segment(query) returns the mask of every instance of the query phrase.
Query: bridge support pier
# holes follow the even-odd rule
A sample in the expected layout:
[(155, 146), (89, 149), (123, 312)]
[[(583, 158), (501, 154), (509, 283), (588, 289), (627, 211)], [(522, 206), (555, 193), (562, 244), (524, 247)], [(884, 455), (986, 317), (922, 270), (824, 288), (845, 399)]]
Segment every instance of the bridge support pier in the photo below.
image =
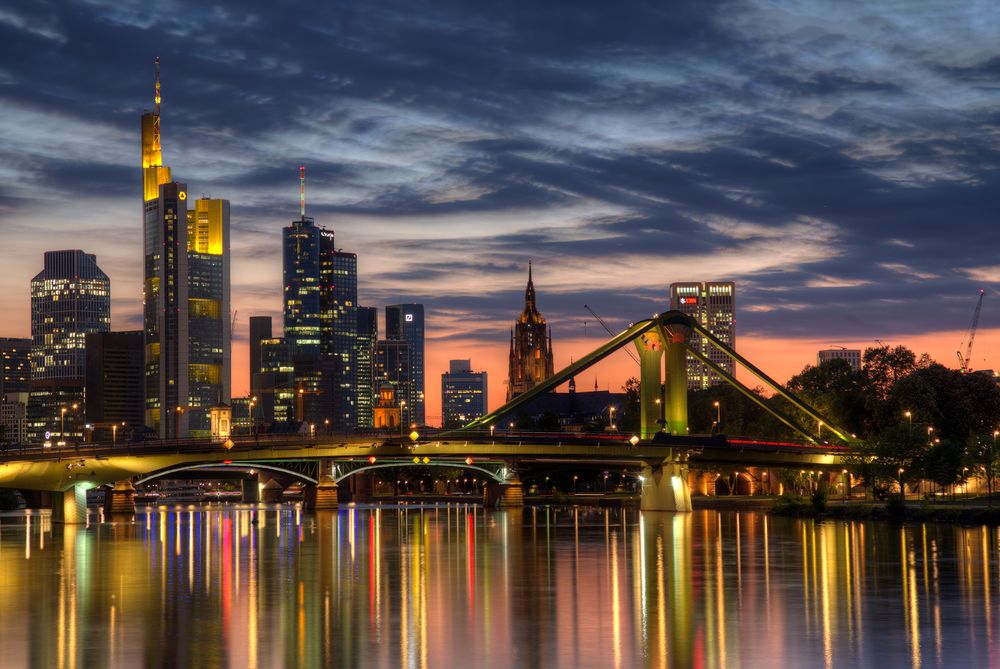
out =
[(241, 480), (242, 502), (245, 503), (259, 503), (261, 499), (259, 479), (256, 475), (251, 478), (245, 478)]
[(688, 464), (686, 459), (675, 454), (659, 463), (647, 463), (643, 465), (640, 505), (642, 511), (651, 511), (687, 512), (692, 510), (690, 490), (688, 484)]
[(314, 510), (320, 511), (327, 510), (337, 510), (339, 506), (338, 489), (338, 485), (330, 475), (323, 475), (316, 486), (315, 493)]
[(114, 488), (106, 493), (106, 498), (107, 502), (105, 506), (106, 512), (112, 516), (133, 516), (136, 512), (136, 508), (134, 500), (135, 493), (135, 489), (130, 480), (126, 479), (115, 483)]
[(504, 508), (518, 508), (524, 506), (523, 493), (523, 484), (516, 472), (508, 476), (506, 480), (499, 484), (500, 491), (498, 503), (499, 507)]
[(274, 478), (270, 479), (264, 484), (262, 494), (262, 502), (271, 504), (283, 502), (283, 488)]
[(52, 501), (52, 522), (64, 524), (85, 524), (87, 520), (86, 491), (87, 487), (81, 484), (77, 484), (64, 491), (55, 491), (51, 493)]

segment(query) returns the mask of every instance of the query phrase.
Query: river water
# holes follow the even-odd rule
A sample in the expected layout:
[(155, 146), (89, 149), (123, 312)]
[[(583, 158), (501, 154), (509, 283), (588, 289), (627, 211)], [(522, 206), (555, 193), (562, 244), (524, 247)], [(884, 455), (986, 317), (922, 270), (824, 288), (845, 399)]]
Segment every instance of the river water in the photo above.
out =
[(135, 522), (53, 527), (46, 516), (0, 518), (0, 667), (601, 667), (1000, 667), (1000, 534), (996, 528), (827, 522), (769, 517), (759, 513), (703, 511), (677, 515), (591, 508), (531, 508), (490, 512), (474, 506), (362, 507), (308, 515), (295, 507), (262, 505), (140, 510)]

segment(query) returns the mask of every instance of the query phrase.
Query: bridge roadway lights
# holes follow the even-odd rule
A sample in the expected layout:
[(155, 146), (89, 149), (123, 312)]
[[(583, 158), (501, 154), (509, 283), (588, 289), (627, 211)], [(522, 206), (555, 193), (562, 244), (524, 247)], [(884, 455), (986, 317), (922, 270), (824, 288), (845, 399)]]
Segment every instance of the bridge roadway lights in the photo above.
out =
[(658, 464), (644, 463), (642, 470), (642, 484), (640, 502), (640, 510), (647, 511), (687, 512), (692, 510), (691, 498), (688, 483), (688, 465), (686, 458), (675, 455)]
[(51, 493), (52, 503), (52, 522), (64, 524), (85, 524), (87, 520), (86, 491), (90, 486), (86, 484), (76, 484), (64, 491), (55, 491)]
[(107, 513), (114, 517), (134, 516), (136, 512), (136, 508), (134, 500), (135, 493), (135, 489), (130, 480), (126, 479), (115, 483), (114, 488), (106, 493), (106, 501), (105, 508)]

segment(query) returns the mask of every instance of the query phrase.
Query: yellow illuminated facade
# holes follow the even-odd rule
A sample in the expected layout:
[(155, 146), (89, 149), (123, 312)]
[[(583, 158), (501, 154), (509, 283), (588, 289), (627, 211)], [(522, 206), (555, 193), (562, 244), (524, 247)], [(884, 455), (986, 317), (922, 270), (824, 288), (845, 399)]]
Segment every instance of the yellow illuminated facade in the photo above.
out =
[(144, 311), (146, 394), (146, 425), (157, 430), (161, 438), (211, 435), (211, 407), (231, 401), (230, 364), (229, 202), (223, 199), (189, 199), (187, 185), (173, 181), (170, 169), (163, 162), (160, 128), (160, 90), (157, 60), (156, 111), (141, 116), (141, 164), (143, 176), (144, 222)]

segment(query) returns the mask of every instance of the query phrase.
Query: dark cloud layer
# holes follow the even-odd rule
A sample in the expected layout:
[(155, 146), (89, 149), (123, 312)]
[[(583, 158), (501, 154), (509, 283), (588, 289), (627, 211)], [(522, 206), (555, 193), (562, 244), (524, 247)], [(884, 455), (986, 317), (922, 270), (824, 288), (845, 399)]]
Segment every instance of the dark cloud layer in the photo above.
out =
[[(151, 103), (151, 57), (163, 57), (166, 161), (196, 190), (231, 199), (238, 248), (247, 262), (279, 264), (276, 229), (295, 213), (294, 169), (309, 164), (310, 213), (337, 231), (339, 242), (362, 257), (361, 293), (366, 301), (421, 300), (444, 319), (461, 312), (482, 323), (481, 335), (499, 338), (518, 304), (526, 259), (534, 259), (547, 316), (569, 328), (583, 327), (585, 302), (621, 325), (661, 308), (670, 281), (719, 278), (739, 281), (740, 331), (756, 334), (857, 339), (964, 327), (979, 282), (1000, 279), (995, 213), (1000, 209), (1000, 114), (994, 81), (1000, 61), (995, 39), (1000, 11), (988, 2), (939, 7), (931, 22), (922, 3), (698, 2), (454, 2), (322, 3), (302, 9), (271, 3), (20, 2), (0, 10), (0, 226), (13, 230), (28, 220), (51, 216), (52, 201), (85, 200), (78, 217), (99, 224), (103, 208), (127, 212), (138, 197), (137, 114)], [(275, 271), (239, 276), (236, 294), (263, 310)], [(21, 286), (25, 277), (3, 275), (3, 286)], [(95, 250), (116, 240), (86, 240)]]

